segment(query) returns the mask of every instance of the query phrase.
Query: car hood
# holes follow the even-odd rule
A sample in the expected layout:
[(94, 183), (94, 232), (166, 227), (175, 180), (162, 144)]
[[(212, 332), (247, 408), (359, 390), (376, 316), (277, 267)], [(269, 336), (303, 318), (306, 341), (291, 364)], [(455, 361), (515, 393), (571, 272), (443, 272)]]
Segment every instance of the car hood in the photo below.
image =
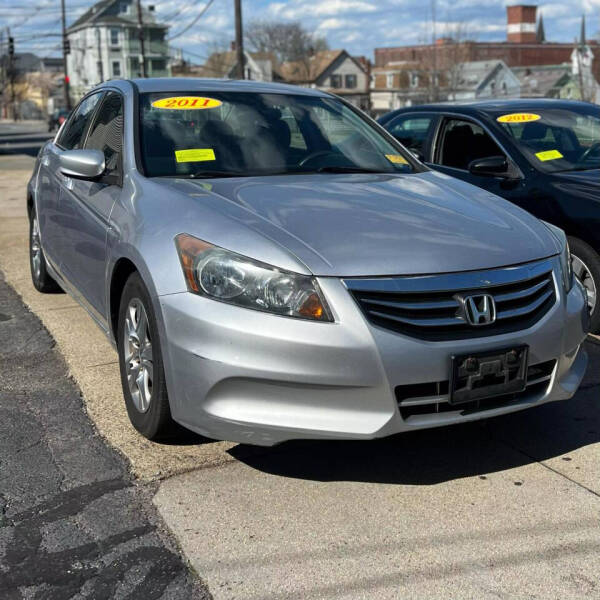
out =
[[(540, 221), (512, 204), (479, 188), (440, 173), (430, 172), (407, 175), (367, 174), (315, 174), (204, 180), (159, 180), (162, 184), (184, 192), (229, 217), (233, 226), (241, 223), (282, 246), (304, 264), (313, 274), (323, 276), (367, 276), (424, 274), (483, 269), (516, 264), (547, 257), (560, 251), (556, 239)], [(276, 265), (257, 242), (253, 258)], [(216, 231), (207, 241), (219, 245), (220, 232)], [(207, 193), (197, 194), (200, 186)], [(239, 251), (230, 244), (227, 249)]]

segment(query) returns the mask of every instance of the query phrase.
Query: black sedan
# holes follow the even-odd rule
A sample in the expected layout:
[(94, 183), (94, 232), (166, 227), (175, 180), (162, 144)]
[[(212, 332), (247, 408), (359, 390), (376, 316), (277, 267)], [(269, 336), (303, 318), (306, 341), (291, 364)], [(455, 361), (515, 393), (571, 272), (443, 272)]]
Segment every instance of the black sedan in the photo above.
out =
[(401, 109), (382, 116), (378, 122), (430, 167), (488, 190), (522, 207), (542, 219), (563, 228), (569, 237), (574, 271), (587, 289), (592, 331), (600, 332), (600, 304), (597, 300), (597, 292), (600, 288), (600, 106), (571, 100), (495, 100), (456, 104), (424, 105)]

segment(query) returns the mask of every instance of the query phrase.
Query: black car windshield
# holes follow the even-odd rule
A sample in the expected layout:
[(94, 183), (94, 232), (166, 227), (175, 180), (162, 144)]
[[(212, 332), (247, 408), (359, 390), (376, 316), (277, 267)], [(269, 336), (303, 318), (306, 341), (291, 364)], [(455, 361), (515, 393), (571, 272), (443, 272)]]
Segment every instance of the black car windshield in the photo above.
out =
[(410, 173), (419, 168), (402, 148), (384, 136), (371, 124), (337, 99), (317, 96), (236, 92), (183, 92), (179, 93), (145, 93), (140, 96), (140, 146), (146, 176), (214, 177), (322, 172), (365, 172)]
[(493, 115), (499, 126), (512, 137), (518, 146), (531, 162), (543, 170), (549, 172), (574, 171), (600, 168), (600, 109), (591, 105), (589, 106), (575, 105), (572, 109), (558, 108), (543, 108), (529, 111), (498, 112)]

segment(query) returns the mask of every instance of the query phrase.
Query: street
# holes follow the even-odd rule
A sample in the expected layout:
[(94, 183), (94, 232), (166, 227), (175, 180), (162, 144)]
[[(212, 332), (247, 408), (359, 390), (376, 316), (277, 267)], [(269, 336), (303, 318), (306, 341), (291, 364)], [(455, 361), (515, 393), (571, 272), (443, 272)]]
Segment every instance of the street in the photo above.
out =
[(573, 399), (482, 422), (397, 436), (372, 442), (294, 442), (268, 449), (207, 440), (195, 435), (163, 444), (149, 443), (129, 425), (123, 401), (116, 353), (84, 311), (66, 294), (41, 295), (34, 290), (29, 277), (25, 188), (37, 149), (47, 135), (38, 124), (0, 124), (0, 410), (2, 421), (0, 470), (0, 595), (4, 598), (134, 598), (297, 599), (338, 598), (579, 598), (600, 596), (600, 340), (591, 336), (585, 344), (591, 359), (585, 381)]

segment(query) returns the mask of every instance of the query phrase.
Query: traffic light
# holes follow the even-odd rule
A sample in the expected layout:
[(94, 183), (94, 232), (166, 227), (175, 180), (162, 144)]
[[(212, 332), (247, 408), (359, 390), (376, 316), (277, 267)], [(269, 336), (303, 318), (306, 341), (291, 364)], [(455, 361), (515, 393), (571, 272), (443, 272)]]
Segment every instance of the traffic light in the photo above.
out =
[(68, 38), (66, 38), (63, 43), (63, 50), (65, 55), (70, 54), (70, 42)]
[(13, 37), (9, 37), (8, 40), (8, 53), (10, 57), (14, 56), (14, 39)]

